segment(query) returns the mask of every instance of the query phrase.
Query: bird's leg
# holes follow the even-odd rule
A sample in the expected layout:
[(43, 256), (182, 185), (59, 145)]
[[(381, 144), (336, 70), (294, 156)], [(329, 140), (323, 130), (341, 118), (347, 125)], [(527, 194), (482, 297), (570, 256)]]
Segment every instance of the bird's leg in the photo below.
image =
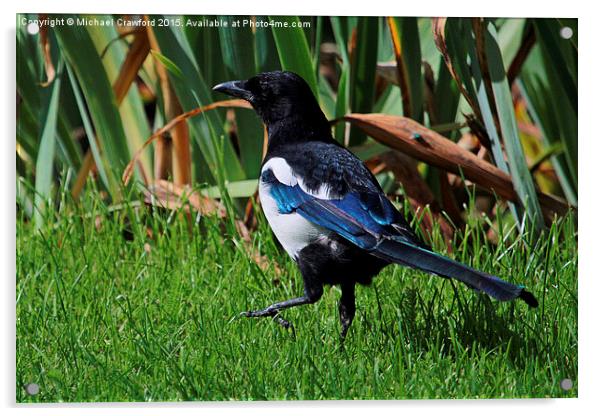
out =
[[(248, 317), (275, 317), (281, 310), (293, 307), (317, 302), (321, 298), (323, 291), (322, 283), (304, 274), (304, 296), (298, 297), (273, 304), (261, 310), (243, 312), (241, 315)], [(278, 318), (278, 322), (284, 327), (288, 328), (292, 325), (287, 321), (281, 318)]]
[(341, 284), (342, 294), (339, 304), (339, 315), (342, 329), (340, 335), (341, 341), (344, 341), (349, 328), (354, 318), (355, 314), (355, 299), (354, 290), (356, 284), (352, 283)]
[(307, 296), (302, 296), (273, 304), (261, 310), (243, 312), (244, 316), (249, 317), (264, 317), (275, 316), (280, 310), (296, 306), (298, 306), (315, 302), (317, 299), (313, 301)]

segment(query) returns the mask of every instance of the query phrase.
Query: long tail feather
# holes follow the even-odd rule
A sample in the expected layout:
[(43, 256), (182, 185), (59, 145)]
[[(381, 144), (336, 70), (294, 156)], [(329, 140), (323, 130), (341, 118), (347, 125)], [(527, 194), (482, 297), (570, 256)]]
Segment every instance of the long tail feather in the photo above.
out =
[(514, 285), (497, 277), (474, 269), (426, 249), (421, 248), (404, 241), (384, 239), (379, 242), (372, 252), (377, 257), (399, 264), (418, 269), (445, 277), (455, 278), (474, 289), (485, 293), (500, 301), (506, 301), (520, 298), (532, 307), (537, 307), (538, 303), (533, 294), (525, 290), (523, 286)]

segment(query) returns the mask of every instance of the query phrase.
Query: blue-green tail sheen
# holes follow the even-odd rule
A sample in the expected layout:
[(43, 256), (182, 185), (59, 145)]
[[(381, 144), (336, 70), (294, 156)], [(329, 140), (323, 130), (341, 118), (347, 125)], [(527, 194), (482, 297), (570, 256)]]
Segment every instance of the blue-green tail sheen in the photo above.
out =
[(457, 279), (475, 290), (483, 292), (500, 301), (507, 301), (520, 298), (532, 307), (537, 307), (538, 303), (535, 297), (522, 286), (512, 284), (492, 275), (476, 270), (458, 262), (426, 249), (416, 246), (404, 241), (388, 239), (382, 239), (372, 252), (377, 257), (399, 264), (439, 275), (445, 277)]

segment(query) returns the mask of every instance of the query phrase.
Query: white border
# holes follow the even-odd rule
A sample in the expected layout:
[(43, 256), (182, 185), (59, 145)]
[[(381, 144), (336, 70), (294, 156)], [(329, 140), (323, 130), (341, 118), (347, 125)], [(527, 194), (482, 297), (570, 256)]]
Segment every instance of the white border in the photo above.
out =
[[(148, 1), (139, 4), (122, 0), (106, 0), (88, 3), (74, 0), (62, 0), (58, 2), (21, 0), (17, 3), (2, 2), (3, 60), (0, 93), (2, 106), (1, 123), (4, 134), (1, 144), (3, 190), (6, 197), (0, 206), (2, 210), (2, 262), (7, 272), (2, 275), (1, 334), (5, 336), (0, 344), (2, 355), (0, 386), (1, 402), (7, 414), (114, 415), (161, 415), (176, 410), (183, 416), (218, 410), (228, 414), (247, 413), (251, 415), (285, 414), (289, 415), (306, 414), (308, 410), (321, 414), (339, 413), (358, 414), (374, 409), (383, 414), (395, 414), (500, 415), (516, 412), (543, 413), (547, 415), (586, 414), (593, 413), (602, 383), (600, 349), (602, 345), (600, 333), (601, 275), (596, 261), (600, 254), (600, 197), (601, 187), (596, 185), (602, 179), (598, 169), (602, 152), (600, 128), (600, 67), (600, 27), (599, 14), (592, 4), (562, 1), (530, 2), (523, 0), (506, 0), (502, 2), (433, 0), (416, 2), (383, 0), (372, 0), (355, 4), (350, 0), (343, 2), (316, 0), (305, 0), (301, 2), (236, 0), (214, 2), (174, 0), (163, 2)], [(532, 400), (442, 401), (334, 402), (177, 403), (155, 404), (104, 404), (33, 406), (15, 405), (15, 314), (14, 310), (15, 288), (15, 165), (15, 37), (14, 30), (16, 12), (50, 12), (208, 14), (264, 14), (333, 15), (494, 16), (579, 17), (579, 171), (580, 175), (579, 296), (579, 399)]]

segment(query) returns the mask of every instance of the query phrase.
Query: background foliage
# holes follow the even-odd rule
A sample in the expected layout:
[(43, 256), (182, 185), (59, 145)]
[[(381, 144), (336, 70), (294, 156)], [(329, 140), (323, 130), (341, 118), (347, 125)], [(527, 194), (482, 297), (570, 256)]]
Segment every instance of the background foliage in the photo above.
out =
[[(491, 216), (495, 204), (508, 205), (508, 219), (520, 225), (525, 217), (540, 230), (557, 214), (565, 214), (569, 205), (577, 207), (577, 106), (576, 102), (577, 34), (576, 19), (506, 19), (321, 17), (215, 16), (145, 16), (155, 27), (58, 26), (31, 36), (22, 25), (17, 32), (18, 76), (17, 186), (19, 207), (38, 220), (45, 210), (56, 208), (59, 177), (77, 199), (90, 175), (113, 203), (123, 197), (122, 173), (151, 133), (179, 115), (225, 98), (211, 91), (211, 86), (226, 80), (247, 78), (260, 71), (281, 69), (299, 72), (314, 90), (326, 115), (334, 121), (334, 135), (368, 163), (389, 194), (407, 196), (416, 210), (428, 206), (451, 238), (451, 227), (462, 228), (466, 219), (467, 187), (477, 186), (479, 209)], [(243, 215), (244, 199), (254, 195), (264, 144), (263, 126), (254, 114), (235, 102), (228, 107), (208, 111), (172, 125), (140, 152), (135, 162), (136, 181), (153, 190), (160, 178), (176, 185), (209, 186), (223, 182), (238, 190), (235, 203), (238, 214)], [(188, 22), (215, 21), (287, 22), (290, 27), (253, 26), (206, 28), (187, 26)], [(572, 35), (568, 40), (560, 35), (563, 28), (570, 28)], [(430, 145), (443, 142), (445, 147), (429, 152)], [(82, 16), (104, 20), (112, 16)], [(374, 117), (369, 114), (386, 114), (389, 118)]]

